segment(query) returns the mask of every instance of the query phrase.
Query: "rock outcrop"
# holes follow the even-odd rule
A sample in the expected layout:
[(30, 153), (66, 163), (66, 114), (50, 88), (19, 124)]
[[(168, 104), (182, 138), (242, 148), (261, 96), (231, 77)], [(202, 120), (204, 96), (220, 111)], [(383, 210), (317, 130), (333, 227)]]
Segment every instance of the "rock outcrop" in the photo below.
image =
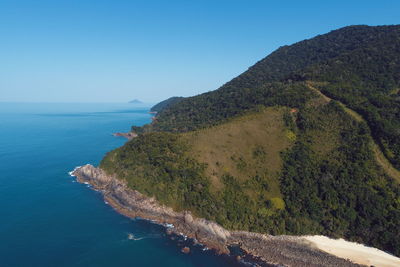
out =
[(119, 212), (129, 217), (139, 217), (155, 221), (162, 224), (171, 224), (175, 227), (169, 229), (170, 232), (187, 236), (194, 239), (219, 253), (229, 253), (228, 247), (232, 245), (239, 245), (244, 251), (253, 256), (268, 264), (275, 264), (281, 266), (360, 266), (351, 262), (323, 252), (313, 247), (301, 237), (287, 236), (274, 236), (242, 231), (228, 231), (216, 223), (202, 218), (196, 218), (189, 211), (177, 212), (170, 208), (160, 204), (153, 198), (148, 197), (135, 190), (128, 187), (125, 181), (118, 179), (114, 176), (108, 174), (100, 168), (96, 168), (91, 165), (84, 165), (71, 172), (71, 175), (76, 176), (78, 181), (82, 183), (88, 183), (95, 189), (103, 192), (105, 200)]
[(113, 136), (122, 137), (124, 137), (128, 139), (129, 140), (133, 139), (133, 138), (137, 137), (137, 134), (133, 132), (121, 133), (123, 132), (116, 132), (118, 133), (113, 133)]

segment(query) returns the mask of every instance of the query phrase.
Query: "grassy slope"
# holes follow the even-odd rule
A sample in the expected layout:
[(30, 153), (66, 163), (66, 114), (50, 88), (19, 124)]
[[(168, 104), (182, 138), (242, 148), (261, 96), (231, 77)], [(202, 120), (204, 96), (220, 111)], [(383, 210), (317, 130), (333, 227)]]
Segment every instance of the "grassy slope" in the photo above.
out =
[[(223, 189), (223, 183), (221, 179), (225, 175), (231, 175), (243, 183), (260, 173), (265, 174), (267, 182), (270, 186), (270, 190), (266, 193), (270, 198), (275, 197), (281, 197), (279, 187), (278, 179), (282, 164), (280, 153), (289, 147), (292, 142), (288, 137), (295, 138), (290, 135), (289, 130), (285, 127), (283, 119), (283, 114), (289, 112), (288, 108), (280, 107), (265, 108), (259, 112), (239, 117), (221, 125), (189, 133), (185, 135), (191, 144), (191, 152), (199, 162), (207, 164), (206, 174), (211, 180), (213, 191), (217, 192)], [(254, 196), (252, 191), (249, 191), (249, 196)]]

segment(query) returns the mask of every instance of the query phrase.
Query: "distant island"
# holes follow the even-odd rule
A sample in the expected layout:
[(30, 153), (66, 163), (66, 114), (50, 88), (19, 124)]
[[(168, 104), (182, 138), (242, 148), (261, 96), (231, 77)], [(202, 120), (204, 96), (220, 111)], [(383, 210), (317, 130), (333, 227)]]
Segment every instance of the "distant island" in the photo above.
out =
[[(138, 216), (171, 226), (170, 231), (183, 234), (222, 253), (229, 253), (229, 247), (238, 245), (246, 252), (267, 263), (288, 266), (400, 266), (400, 119), (400, 25), (382, 26), (360, 26), (346, 27), (287, 46), (281, 47), (217, 90), (191, 97), (166, 99), (151, 110), (157, 112), (152, 122), (143, 126), (132, 126), (132, 131), (138, 135), (122, 146), (106, 154), (98, 168), (88, 165), (78, 168), (72, 173), (81, 182), (92, 184), (95, 189), (102, 190), (108, 203), (121, 213), (131, 217)], [(336, 238), (343, 238), (349, 241), (366, 244), (368, 248)]]
[(127, 103), (134, 104), (142, 104), (143, 102), (137, 99), (135, 99), (130, 101)]

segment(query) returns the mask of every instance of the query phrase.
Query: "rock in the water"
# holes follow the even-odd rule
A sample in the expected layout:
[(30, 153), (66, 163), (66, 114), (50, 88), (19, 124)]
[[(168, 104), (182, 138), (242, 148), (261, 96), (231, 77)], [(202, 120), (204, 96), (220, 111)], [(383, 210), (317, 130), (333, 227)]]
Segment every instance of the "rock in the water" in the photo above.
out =
[(182, 248), (181, 252), (182, 252), (186, 254), (190, 253), (190, 248), (189, 247), (186, 247)]

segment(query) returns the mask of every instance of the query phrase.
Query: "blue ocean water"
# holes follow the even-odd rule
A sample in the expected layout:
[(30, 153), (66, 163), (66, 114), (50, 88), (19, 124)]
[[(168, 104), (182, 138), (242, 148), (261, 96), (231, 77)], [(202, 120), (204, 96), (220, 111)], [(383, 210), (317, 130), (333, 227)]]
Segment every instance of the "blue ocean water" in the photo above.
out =
[(201, 246), (194, 245), (189, 255), (179, 252), (185, 244), (167, 237), (163, 227), (147, 221), (127, 218), (117, 213), (103, 201), (101, 194), (92, 190), (86, 186), (75, 182), (68, 174), (74, 167), (88, 163), (97, 165), (105, 153), (123, 144), (126, 140), (121, 137), (112, 137), (111, 133), (119, 131), (128, 131), (132, 124), (140, 125), (150, 121), (147, 107), (137, 107), (127, 104), (50, 104), (0, 103), (0, 266), (175, 266), (238, 266), (235, 259), (224, 256), (217, 256), (211, 251), (203, 251)]

